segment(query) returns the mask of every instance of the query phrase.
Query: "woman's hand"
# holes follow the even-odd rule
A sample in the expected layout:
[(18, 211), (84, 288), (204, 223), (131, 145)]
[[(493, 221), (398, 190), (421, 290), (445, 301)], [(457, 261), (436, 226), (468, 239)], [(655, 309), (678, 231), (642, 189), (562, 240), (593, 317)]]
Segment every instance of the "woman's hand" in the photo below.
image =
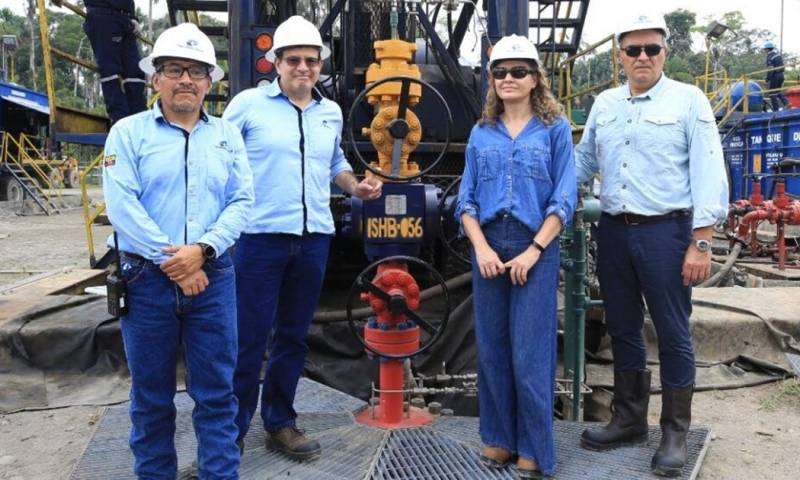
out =
[(541, 252), (532, 245), (523, 252), (505, 264), (505, 267), (509, 268), (509, 272), (511, 280), (514, 285), (524, 285), (527, 280), (527, 275), (529, 271), (536, 263), (540, 257)]
[(500, 260), (498, 256), (494, 250), (488, 246), (480, 249), (476, 249), (475, 253), (481, 275), (484, 279), (492, 279), (505, 272), (505, 265)]

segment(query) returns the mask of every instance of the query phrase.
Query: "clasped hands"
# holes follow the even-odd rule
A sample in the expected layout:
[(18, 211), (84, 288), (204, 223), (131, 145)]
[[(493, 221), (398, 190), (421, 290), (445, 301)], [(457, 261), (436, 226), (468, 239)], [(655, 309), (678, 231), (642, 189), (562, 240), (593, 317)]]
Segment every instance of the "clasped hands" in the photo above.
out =
[(482, 278), (491, 279), (508, 272), (513, 285), (524, 285), (527, 281), (528, 272), (534, 266), (541, 256), (541, 252), (531, 244), (526, 250), (507, 262), (503, 263), (494, 250), (488, 247), (480, 250), (476, 250), (476, 258)]
[(160, 265), (161, 270), (182, 289), (185, 296), (194, 296), (204, 291), (209, 284), (209, 281), (205, 273), (202, 269), (205, 259), (202, 249), (199, 245), (194, 244), (192, 245), (176, 245), (163, 248), (162, 252), (173, 255)]

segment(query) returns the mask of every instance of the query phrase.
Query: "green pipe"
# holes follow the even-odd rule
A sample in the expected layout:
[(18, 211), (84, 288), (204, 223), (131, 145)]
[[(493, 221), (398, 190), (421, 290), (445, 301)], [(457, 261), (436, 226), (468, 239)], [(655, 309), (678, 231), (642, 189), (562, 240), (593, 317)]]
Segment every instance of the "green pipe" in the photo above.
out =
[(598, 220), (600, 216), (599, 201), (591, 197), (587, 189), (581, 187), (579, 201), (572, 224), (563, 233), (561, 237), (562, 250), (561, 259), (565, 274), (564, 296), (565, 300), (564, 357), (564, 377), (572, 381), (572, 394), (567, 415), (570, 420), (576, 421), (583, 419), (583, 407), (581, 387), (584, 379), (585, 367), (584, 345), (585, 341), (585, 319), (587, 307), (598, 305), (598, 301), (591, 300), (587, 287), (587, 233), (586, 224)]

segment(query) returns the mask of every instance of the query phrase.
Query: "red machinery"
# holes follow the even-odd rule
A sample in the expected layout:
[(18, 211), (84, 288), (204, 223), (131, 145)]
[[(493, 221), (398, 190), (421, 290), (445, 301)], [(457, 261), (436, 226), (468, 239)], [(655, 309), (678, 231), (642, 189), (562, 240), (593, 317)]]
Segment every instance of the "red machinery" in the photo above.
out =
[[(785, 182), (779, 179), (776, 184), (776, 192), (773, 200), (764, 200), (761, 190), (761, 182), (753, 182), (750, 199), (738, 200), (729, 207), (727, 229), (729, 233), (733, 235), (735, 242), (739, 242), (748, 249), (748, 255), (755, 256), (777, 255), (779, 270), (786, 270), (787, 249), (785, 235), (785, 225), (800, 225), (800, 200), (791, 199), (785, 192)], [(777, 226), (777, 238), (774, 244), (765, 244), (757, 239), (757, 227), (762, 221), (766, 221)], [(800, 254), (800, 249), (795, 245), (795, 250)]]
[[(432, 417), (423, 410), (405, 404), (409, 391), (406, 387), (404, 360), (422, 352), (435, 343), (444, 331), (449, 317), (450, 302), (446, 284), (438, 272), (425, 262), (417, 258), (405, 256), (394, 256), (377, 261), (365, 269), (356, 279), (347, 302), (347, 315), (351, 330), (368, 351), (380, 358), (379, 388), (372, 390), (379, 394), (379, 403), (370, 407), (357, 416), (357, 421), (365, 424), (382, 428), (397, 428), (424, 425), (432, 421)], [(434, 324), (417, 313), (422, 299), (419, 286), (409, 271), (409, 265), (421, 266), (439, 283), (444, 299), (445, 310), (440, 323)], [(362, 329), (356, 326), (352, 308), (356, 297), (368, 304), (373, 314)], [(370, 280), (371, 272), (376, 272)]]

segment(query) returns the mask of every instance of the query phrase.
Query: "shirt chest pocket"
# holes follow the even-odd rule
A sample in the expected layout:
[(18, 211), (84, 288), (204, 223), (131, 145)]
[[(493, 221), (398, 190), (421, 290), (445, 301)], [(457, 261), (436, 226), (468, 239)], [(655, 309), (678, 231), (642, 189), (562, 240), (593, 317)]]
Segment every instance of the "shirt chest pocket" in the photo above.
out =
[(310, 132), (306, 132), (307, 138), (307, 144), (310, 145), (310, 151), (316, 159), (324, 161), (328, 166), (334, 155), (334, 151), (338, 147), (337, 140), (337, 130), (331, 122), (324, 120), (313, 124)]
[(224, 194), (228, 180), (230, 175), (229, 168), (233, 160), (233, 154), (222, 148), (215, 148), (206, 153), (206, 187), (209, 192), (216, 194)]
[(500, 150), (495, 148), (487, 148), (479, 151), (477, 156), (478, 176), (479, 182), (483, 182), (490, 181), (496, 178), (502, 173), (503, 165), (503, 157)]
[(596, 121), (596, 129), (597, 145), (606, 145), (614, 139), (615, 130), (618, 124), (616, 115), (610, 114), (600, 114)]
[(686, 142), (683, 128), (677, 116), (673, 115), (648, 115), (642, 117), (642, 138), (644, 139), (646, 148), (668, 148), (673, 149), (677, 147), (683, 149)]
[(516, 152), (513, 157), (514, 175), (519, 178), (532, 178), (538, 180), (550, 181), (549, 168), (548, 168), (550, 156), (549, 150), (543, 146), (535, 145), (529, 145), (522, 148)]

